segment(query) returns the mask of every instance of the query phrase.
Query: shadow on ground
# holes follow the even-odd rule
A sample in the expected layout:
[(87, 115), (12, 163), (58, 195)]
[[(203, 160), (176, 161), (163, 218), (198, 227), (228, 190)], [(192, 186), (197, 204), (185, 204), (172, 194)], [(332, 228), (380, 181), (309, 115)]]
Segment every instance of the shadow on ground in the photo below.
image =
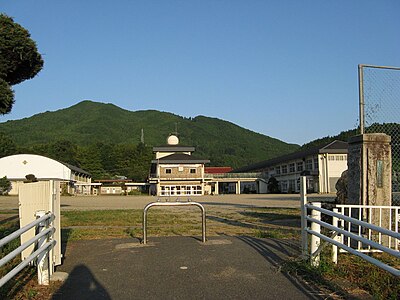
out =
[[(69, 275), (67, 279), (59, 289), (53, 296), (52, 299), (55, 300), (65, 299), (62, 295), (68, 294), (70, 299), (89, 299), (106, 300), (110, 300), (111, 298), (107, 291), (96, 279), (91, 271), (86, 266), (82, 264), (75, 267)], [(75, 288), (79, 285), (79, 289)]]

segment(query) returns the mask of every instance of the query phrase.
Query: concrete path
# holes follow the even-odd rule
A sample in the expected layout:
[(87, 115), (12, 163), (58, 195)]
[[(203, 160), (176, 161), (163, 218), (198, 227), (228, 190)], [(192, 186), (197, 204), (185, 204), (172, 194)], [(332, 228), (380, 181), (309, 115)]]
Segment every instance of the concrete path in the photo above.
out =
[(71, 242), (67, 244), (64, 263), (56, 271), (69, 272), (69, 277), (54, 295), (53, 299), (320, 299), (317, 292), (278, 271), (283, 258), (298, 252), (298, 246), (286, 241), (270, 239), (259, 239), (251, 237), (239, 237), (221, 236), (213, 237), (204, 244), (195, 238), (187, 237), (171, 237), (155, 238), (149, 237), (148, 245), (141, 245), (137, 239), (83, 241)]

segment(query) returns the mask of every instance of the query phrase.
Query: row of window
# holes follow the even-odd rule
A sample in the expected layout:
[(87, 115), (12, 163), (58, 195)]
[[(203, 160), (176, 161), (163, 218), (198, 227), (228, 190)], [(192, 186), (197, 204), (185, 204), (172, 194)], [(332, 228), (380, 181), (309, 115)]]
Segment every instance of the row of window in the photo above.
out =
[(307, 159), (305, 162), (301, 161), (296, 163), (292, 163), (275, 167), (275, 174), (279, 175), (282, 174), (293, 173), (297, 171), (297, 172), (301, 172), (305, 170), (317, 170), (318, 168), (318, 160), (319, 159), (316, 158), (312, 159)]
[[(172, 173), (172, 169), (170, 168), (166, 168), (165, 171), (166, 174), (170, 174)], [(196, 174), (196, 170), (195, 168), (191, 168), (190, 171), (191, 174)], [(178, 170), (178, 171), (182, 172), (183, 171), (183, 167), (179, 167)]]
[(328, 158), (329, 161), (335, 161), (333, 160), (340, 161), (346, 161), (347, 159), (347, 155), (329, 155)]
[(161, 186), (160, 196), (173, 196), (188, 195), (186, 196), (195, 195), (202, 195), (202, 186), (200, 185), (169, 185), (165, 186)]

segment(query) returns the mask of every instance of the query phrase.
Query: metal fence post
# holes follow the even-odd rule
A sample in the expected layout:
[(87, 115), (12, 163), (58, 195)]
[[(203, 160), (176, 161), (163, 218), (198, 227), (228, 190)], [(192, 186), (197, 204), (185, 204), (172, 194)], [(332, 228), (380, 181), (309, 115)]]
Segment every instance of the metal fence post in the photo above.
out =
[(301, 176), (300, 187), (301, 191), (300, 193), (301, 197), (300, 201), (301, 209), (301, 236), (302, 244), (301, 242), (302, 248), (302, 255), (304, 258), (308, 256), (308, 235), (306, 230), (307, 226), (307, 219), (306, 221), (307, 210), (305, 206), (307, 203), (307, 197), (306, 190), (307, 192), (306, 183), (306, 178), (305, 176)]
[[(38, 255), (37, 260), (38, 285), (49, 285), (50, 277), (50, 272), (49, 251), (47, 250)], [(37, 229), (37, 234), (39, 233), (47, 227), (48, 223), (48, 221), (47, 220), (38, 224)], [(45, 236), (44, 237), (37, 241), (37, 249), (39, 249), (47, 242), (48, 238), (49, 237)], [(45, 215), (45, 211), (41, 210), (42, 211), (37, 211), (35, 214), (36, 218), (39, 218)]]
[[(312, 233), (311, 240), (311, 265), (315, 267), (319, 266), (320, 261), (320, 257), (319, 253), (316, 253), (319, 247), (320, 243), (320, 237), (318, 237), (313, 234)], [(316, 210), (312, 210), (311, 214), (312, 218), (313, 218), (320, 221), (321, 219), (321, 212)], [(320, 233), (320, 229), (322, 227), (318, 224), (312, 221), (311, 226), (311, 230)], [(316, 201), (313, 205), (320, 208), (321, 207), (321, 203)]]
[[(337, 264), (338, 260), (338, 247), (334, 244), (332, 244), (332, 262), (336, 264)], [(338, 227), (338, 218), (336, 217), (332, 217), (332, 226), (337, 227)], [(340, 241), (340, 236), (338, 234), (333, 238), (337, 241)], [(338, 213), (339, 210), (337, 208), (333, 208), (333, 212)]]

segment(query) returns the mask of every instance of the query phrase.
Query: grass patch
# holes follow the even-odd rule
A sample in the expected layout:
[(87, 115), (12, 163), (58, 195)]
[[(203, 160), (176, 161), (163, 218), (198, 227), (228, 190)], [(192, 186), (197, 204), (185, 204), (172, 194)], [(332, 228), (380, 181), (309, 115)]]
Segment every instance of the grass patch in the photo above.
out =
[[(214, 236), (222, 234), (231, 235), (247, 235), (257, 237), (266, 237), (296, 239), (300, 237), (299, 228), (288, 223), (292, 220), (299, 220), (299, 209), (261, 208), (254, 208), (243, 211), (217, 211), (207, 210), (207, 236)], [(61, 221), (63, 241), (85, 239), (116, 238), (133, 237), (142, 238), (142, 218), (143, 210), (105, 210), (83, 211), (63, 211)], [(199, 211), (192, 208), (183, 207), (177, 208), (154, 208), (148, 211), (148, 236), (169, 236), (173, 235), (188, 236), (201, 236), (201, 215)], [(268, 224), (269, 221), (288, 220), (287, 224)]]
[[(283, 269), (286, 273), (297, 275), (307, 282), (311, 282), (332, 292), (333, 293), (338, 291), (347, 298), (361, 298), (367, 294), (371, 294), (374, 299), (381, 300), (387, 299), (394, 300), (400, 299), (400, 278), (395, 276), (360, 258), (354, 255), (348, 254), (340, 254), (337, 265), (331, 262), (330, 257), (330, 250), (324, 250), (321, 256), (320, 266), (316, 268), (312, 267), (309, 261), (288, 261), (284, 264)], [(386, 254), (378, 253), (370, 255), (390, 265), (399, 267), (399, 260)]]
[(285, 239), (297, 239), (299, 236), (300, 232), (299, 228), (298, 230), (294, 229), (283, 229), (275, 228), (277, 229), (261, 230), (256, 230), (254, 233), (254, 237), (261, 238), (266, 238)]

